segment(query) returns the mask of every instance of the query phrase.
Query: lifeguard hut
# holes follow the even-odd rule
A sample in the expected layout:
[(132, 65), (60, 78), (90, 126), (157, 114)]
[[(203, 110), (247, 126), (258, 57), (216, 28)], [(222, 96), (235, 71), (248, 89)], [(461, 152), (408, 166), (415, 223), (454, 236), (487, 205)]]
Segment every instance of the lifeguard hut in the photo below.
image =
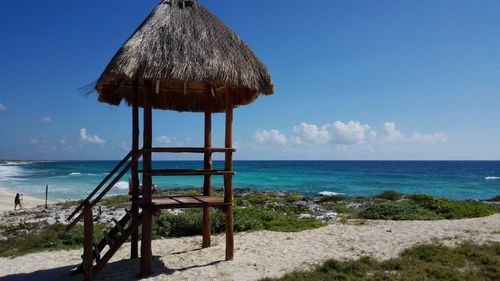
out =
[[(95, 88), (99, 96), (99, 101), (113, 105), (119, 105), (123, 99), (132, 108), (132, 149), (74, 211), (68, 218), (68, 230), (83, 219), (84, 225), (84, 255), (80, 269), (85, 273), (85, 280), (90, 280), (99, 272), (122, 245), (130, 238), (131, 246), (130, 258), (139, 258), (138, 242), (141, 238), (141, 275), (146, 276), (151, 273), (152, 259), (152, 217), (159, 209), (190, 208), (203, 208), (203, 247), (210, 247), (210, 208), (218, 208), (225, 213), (226, 260), (233, 259), (234, 244), (233, 233), (232, 178), (234, 174), (232, 133), (233, 129), (233, 108), (253, 102), (260, 94), (270, 95), (274, 92), (270, 73), (248, 46), (220, 20), (195, 0), (163, 0), (116, 53), (100, 77)], [(152, 109), (204, 113), (204, 147), (152, 147)], [(114, 226), (99, 243), (93, 245), (93, 208), (128, 171), (131, 176), (130, 199), (131, 205), (124, 217), (116, 219)], [(198, 175), (203, 177), (199, 196), (165, 197), (154, 197), (152, 193), (152, 176), (189, 176)], [(152, 153), (198, 153), (203, 155), (204, 167), (189, 169), (156, 169), (152, 162)], [(225, 113), (225, 146), (221, 148), (212, 147), (212, 113)], [(211, 176), (224, 176), (224, 198), (214, 197), (211, 193)], [(224, 169), (214, 169), (211, 158), (214, 153), (225, 153)], [(140, 149), (139, 108), (143, 108), (142, 147)], [(138, 182), (142, 173), (142, 191)], [(140, 226), (142, 235), (138, 237)]]

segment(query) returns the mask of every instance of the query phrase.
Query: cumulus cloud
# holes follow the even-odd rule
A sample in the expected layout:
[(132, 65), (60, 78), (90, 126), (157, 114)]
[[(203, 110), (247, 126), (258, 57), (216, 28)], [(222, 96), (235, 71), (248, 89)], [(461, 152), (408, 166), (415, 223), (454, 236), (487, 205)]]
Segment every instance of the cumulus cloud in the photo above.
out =
[(7, 111), (7, 107), (5, 106), (1, 103), (0, 104), (0, 112), (4, 112)]
[(387, 141), (395, 142), (400, 141), (398, 142), (403, 142), (423, 144), (431, 144), (444, 143), (448, 141), (448, 137), (445, 133), (439, 132), (434, 133), (430, 134), (423, 134), (416, 132), (412, 133), (408, 136), (396, 129), (395, 123), (391, 122), (385, 122), (383, 129), (384, 135)]
[(403, 134), (399, 131), (396, 128), (396, 127), (395, 123), (391, 122), (385, 122), (383, 127), (383, 131), (385, 136), (387, 140), (392, 141), (396, 141), (404, 139)]
[(43, 123), (51, 123), (52, 121), (52, 120), (50, 116), (45, 116), (41, 117), (40, 121)]
[(103, 139), (96, 135), (92, 135), (87, 133), (87, 129), (85, 128), (81, 128), (80, 131), (80, 143), (85, 144), (102, 144), (106, 143), (106, 140)]
[(275, 129), (269, 129), (271, 130), (262, 129), (264, 130), (259, 130), (254, 133), (254, 139), (257, 143), (262, 144), (268, 144), (266, 143), (273, 144), (285, 145), (287, 144), (287, 140), (286, 136), (279, 131)]
[(370, 126), (363, 124), (359, 122), (351, 121), (344, 123), (340, 121), (336, 121), (334, 124), (330, 125), (332, 129), (332, 139), (334, 143), (347, 145), (360, 144), (364, 142), (370, 136), (375, 137), (377, 132), (370, 130)]
[(376, 135), (376, 131), (370, 130), (370, 126), (354, 121), (350, 121), (346, 123), (339, 121), (321, 126), (313, 124), (302, 123), (294, 127), (294, 131), (295, 135), (291, 139), (294, 144), (312, 143), (321, 144), (333, 143), (334, 144), (349, 145), (360, 144), (369, 138), (374, 138)]
[(309, 142), (323, 144), (330, 142), (330, 135), (328, 131), (328, 127), (327, 125), (320, 127), (314, 124), (302, 123), (292, 129), (296, 135), (292, 139), (293, 142), (297, 144), (301, 144), (304, 142)]
[(187, 144), (191, 142), (191, 138), (179, 139), (175, 137), (164, 136), (160, 136), (155, 139), (158, 145), (163, 146), (182, 146)]

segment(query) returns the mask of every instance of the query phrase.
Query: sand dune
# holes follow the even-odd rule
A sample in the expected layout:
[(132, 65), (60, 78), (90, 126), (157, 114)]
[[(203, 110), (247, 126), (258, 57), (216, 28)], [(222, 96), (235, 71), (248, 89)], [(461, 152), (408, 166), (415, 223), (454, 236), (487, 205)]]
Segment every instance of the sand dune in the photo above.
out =
[[(297, 233), (281, 233), (265, 231), (238, 233), (235, 238), (236, 245), (235, 260), (230, 262), (224, 261), (224, 236), (214, 236), (214, 247), (202, 250), (199, 248), (201, 237), (157, 240), (152, 243), (156, 257), (154, 269), (155, 275), (144, 280), (257, 280), (264, 277), (277, 277), (295, 269), (307, 268), (331, 258), (344, 259), (352, 259), (364, 255), (372, 255), (380, 259), (385, 259), (397, 256), (401, 251), (415, 244), (436, 241), (440, 241), (448, 245), (467, 240), (479, 242), (492, 241), (500, 242), (500, 213), (489, 217), (449, 221), (368, 221), (362, 225), (347, 225), (336, 223), (323, 228)], [(75, 250), (32, 254), (11, 259), (1, 258), (0, 264), (0, 280), (81, 280), (83, 276), (72, 276), (68, 274), (69, 269), (80, 262), (81, 251)], [(96, 280), (133, 280), (139, 269), (139, 260), (126, 260), (129, 250), (129, 245), (125, 245), (117, 254)]]

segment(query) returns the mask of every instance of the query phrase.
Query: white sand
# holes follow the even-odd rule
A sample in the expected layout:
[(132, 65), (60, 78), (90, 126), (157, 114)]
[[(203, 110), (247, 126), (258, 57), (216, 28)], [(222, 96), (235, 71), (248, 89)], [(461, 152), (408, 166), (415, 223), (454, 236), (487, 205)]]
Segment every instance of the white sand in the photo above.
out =
[[(310, 268), (310, 264), (318, 264), (328, 259), (352, 259), (364, 255), (372, 255), (380, 259), (385, 259), (397, 256), (401, 251), (418, 243), (440, 241), (448, 245), (467, 240), (478, 242), (495, 241), (500, 242), (500, 213), (491, 217), (449, 221), (369, 221), (363, 225), (345, 225), (338, 223), (323, 228), (297, 233), (282, 233), (263, 231), (236, 234), (235, 239), (236, 246), (235, 261), (224, 262), (224, 236), (215, 236), (212, 248), (200, 250), (201, 237), (158, 240), (153, 242), (154, 255), (158, 256), (154, 268), (155, 275), (144, 280), (256, 280), (266, 277), (278, 277), (295, 269)], [(82, 280), (82, 276), (69, 276), (68, 269), (80, 262), (81, 250), (32, 254), (12, 259), (0, 258), (0, 276), (8, 276), (4, 280)], [(98, 276), (97, 280), (133, 280), (139, 270), (139, 260), (126, 260), (130, 245), (125, 245)]]
[[(0, 212), (5, 211), (9, 211), (14, 210), (14, 201), (16, 193), (12, 192), (5, 188), (0, 187)], [(22, 207), (25, 208), (30, 208), (45, 204), (45, 200), (25, 195), (23, 195), (22, 200)], [(49, 203), (51, 203), (50, 200)]]

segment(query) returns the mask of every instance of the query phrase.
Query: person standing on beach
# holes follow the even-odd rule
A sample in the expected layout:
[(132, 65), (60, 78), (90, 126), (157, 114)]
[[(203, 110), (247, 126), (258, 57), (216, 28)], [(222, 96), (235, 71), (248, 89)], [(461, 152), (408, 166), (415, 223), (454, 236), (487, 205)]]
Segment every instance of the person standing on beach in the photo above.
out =
[(21, 196), (18, 192), (15, 197), (15, 207), (14, 209), (15, 211), (18, 205), (20, 210), (22, 208), (21, 203)]

